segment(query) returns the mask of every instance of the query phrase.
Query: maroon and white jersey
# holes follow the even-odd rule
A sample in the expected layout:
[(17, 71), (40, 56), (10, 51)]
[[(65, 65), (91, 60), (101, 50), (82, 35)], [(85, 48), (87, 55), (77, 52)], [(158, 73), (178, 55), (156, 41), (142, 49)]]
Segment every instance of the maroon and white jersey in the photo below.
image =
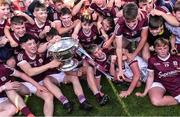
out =
[(4, 36), (4, 29), (7, 23), (7, 20), (2, 21), (4, 22), (0, 22), (0, 36)]
[(96, 26), (94, 24), (91, 28), (90, 34), (89, 32), (88, 34), (84, 33), (84, 32), (82, 28), (81, 29), (78, 34), (78, 38), (81, 45), (85, 48), (89, 46), (91, 45), (89, 44), (95, 44), (95, 40), (98, 38), (96, 37), (100, 35)]
[(180, 72), (178, 72), (177, 68), (180, 67), (180, 56), (175, 56), (169, 55), (167, 58), (163, 59), (157, 56), (150, 57), (150, 59), (148, 61), (148, 70), (153, 70), (154, 72), (154, 82), (160, 82), (171, 95), (175, 97), (176, 96), (180, 94)]
[[(7, 66), (3, 64), (0, 64), (0, 86), (4, 85), (5, 83), (11, 80), (11, 76), (14, 74), (15, 70), (14, 69)], [(0, 98), (5, 96), (5, 93), (3, 92), (0, 93)]]
[(101, 15), (106, 16), (104, 17), (111, 16), (111, 11), (107, 8), (106, 7), (104, 8), (97, 7), (99, 6), (95, 3), (92, 3), (89, 8), (91, 9), (89, 10), (94, 10)]
[(104, 70), (105, 68), (106, 72), (109, 72), (110, 66), (111, 57), (110, 59), (111, 55), (114, 55), (115, 53), (115, 49), (104, 49), (102, 50), (104, 55), (102, 56), (105, 56), (101, 59), (97, 58), (94, 59), (96, 63), (97, 63), (102, 67), (103, 67)]
[(14, 69), (7, 66), (8, 65), (0, 64), (0, 86), (4, 85), (5, 83), (11, 80), (11, 79), (10, 75), (11, 76), (14, 74), (15, 70)]
[(18, 38), (14, 32), (12, 32), (10, 33), (14, 41), (19, 45), (20, 44), (19, 40), (19, 36)]
[[(32, 58), (27, 55), (25, 51), (22, 52), (18, 54), (16, 60), (17, 58), (17, 65), (19, 68), (19, 66), (24, 64), (22, 63), (29, 63), (31, 67), (39, 67), (43, 65), (44, 65), (45, 61), (44, 62), (45, 58), (45, 55), (41, 55), (37, 54), (35, 58)], [(41, 73), (37, 75), (32, 77), (35, 81), (39, 81), (43, 80), (46, 75), (44, 71), (43, 73)], [(22, 71), (20, 68), (19, 69)]]
[(35, 19), (35, 24), (34, 25), (27, 23), (29, 24), (26, 24), (27, 33), (29, 33), (35, 35), (38, 39), (39, 37), (40, 32), (42, 32), (46, 26), (50, 26), (51, 28), (51, 21), (47, 20), (43, 26), (39, 26), (36, 22), (36, 21)]
[(127, 26), (123, 17), (120, 17), (116, 25), (115, 30), (116, 36), (122, 36), (128, 39), (132, 40), (137, 38), (140, 37), (141, 33), (142, 30), (148, 28), (148, 20), (147, 15), (143, 10), (143, 14), (141, 14), (141, 19), (142, 20), (138, 19), (138, 22), (136, 26), (135, 25), (133, 29), (132, 29)]

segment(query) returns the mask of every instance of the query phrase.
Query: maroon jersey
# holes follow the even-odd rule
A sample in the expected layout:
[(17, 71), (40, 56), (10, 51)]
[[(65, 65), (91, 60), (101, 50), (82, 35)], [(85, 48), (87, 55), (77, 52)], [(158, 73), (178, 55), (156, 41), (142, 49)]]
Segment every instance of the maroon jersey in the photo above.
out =
[(137, 24), (134, 28), (135, 29), (131, 29), (127, 26), (123, 17), (120, 17), (115, 28), (115, 32), (117, 36), (122, 36), (128, 39), (134, 39), (140, 37), (142, 29), (147, 28), (148, 26), (148, 22), (147, 15), (143, 10), (143, 14), (141, 14), (141, 20), (138, 19), (138, 23)]
[(106, 16), (111, 16), (111, 11), (110, 10), (106, 8), (102, 8), (98, 7), (99, 6), (95, 3), (93, 3), (90, 5), (90, 9), (94, 10), (98, 13), (102, 15), (108, 17)]
[(4, 36), (4, 29), (7, 23), (7, 20), (5, 20), (1, 23), (0, 24), (0, 36)]
[(148, 68), (149, 70), (153, 70), (154, 72), (154, 82), (160, 82), (171, 95), (175, 97), (176, 96), (180, 94), (180, 74), (177, 69), (179, 66), (180, 68), (180, 56), (174, 56), (170, 55), (165, 59), (167, 60), (162, 60), (161, 58), (157, 56), (151, 57), (148, 61)]
[[(26, 26), (27, 32), (34, 35), (38, 38), (39, 38), (40, 31), (41, 32), (44, 30), (45, 26), (50, 26), (51, 28), (51, 23), (50, 22), (52, 21), (47, 20), (43, 26), (39, 27), (37, 23), (36, 24), (36, 20), (34, 25), (28, 23), (27, 25), (26, 23)], [(42, 41), (41, 39), (40, 41)]]
[(78, 38), (80, 43), (84, 48), (87, 48), (91, 45), (89, 44), (94, 44), (96, 39), (97, 39), (97, 36), (101, 34), (98, 33), (98, 30), (96, 26), (94, 24), (91, 28), (91, 30), (89, 34), (85, 34), (82, 28), (81, 29), (78, 34)]
[[(43, 55), (41, 55), (37, 54), (35, 58), (31, 58), (27, 55), (25, 51), (22, 52), (17, 55), (17, 66), (21, 66), (19, 65), (22, 64), (24, 62), (25, 62), (29, 63), (31, 67), (39, 67), (43, 65), (44, 65), (45, 61), (43, 60), (45, 60), (45, 56)], [(46, 73), (44, 72), (42, 73), (41, 73), (37, 75), (32, 77), (35, 81), (40, 81), (44, 79), (46, 75)]]
[(109, 72), (110, 67), (110, 63), (111, 57), (110, 59), (111, 55), (114, 55), (115, 53), (115, 49), (109, 49), (111, 50), (105, 49), (104, 49), (102, 50), (104, 55), (102, 56), (105, 56), (101, 59), (99, 58), (95, 58), (95, 62), (97, 63), (107, 71), (105, 72)]
[[(9, 68), (9, 67), (3, 64), (0, 64), (0, 86), (4, 85), (5, 83), (11, 80), (11, 77), (9, 76), (13, 75), (14, 71), (14, 69), (13, 68)], [(5, 96), (5, 92), (1, 92), (0, 94), (0, 98)]]

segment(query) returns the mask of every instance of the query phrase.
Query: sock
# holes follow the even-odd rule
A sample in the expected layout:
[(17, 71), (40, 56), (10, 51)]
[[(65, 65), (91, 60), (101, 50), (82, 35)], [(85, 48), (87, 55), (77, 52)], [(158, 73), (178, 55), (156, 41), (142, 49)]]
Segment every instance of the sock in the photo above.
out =
[(96, 93), (98, 94), (95, 94), (96, 99), (99, 103), (101, 99), (102, 98), (100, 94), (101, 93)]
[(82, 103), (86, 100), (84, 96), (85, 95), (79, 95), (78, 98), (79, 102)]
[(69, 102), (67, 98), (64, 96), (60, 96), (59, 101), (60, 99), (60, 101), (64, 106), (64, 104)]
[(23, 114), (23, 115), (28, 116), (30, 114), (32, 114), (28, 107), (26, 106), (22, 108), (21, 111)]

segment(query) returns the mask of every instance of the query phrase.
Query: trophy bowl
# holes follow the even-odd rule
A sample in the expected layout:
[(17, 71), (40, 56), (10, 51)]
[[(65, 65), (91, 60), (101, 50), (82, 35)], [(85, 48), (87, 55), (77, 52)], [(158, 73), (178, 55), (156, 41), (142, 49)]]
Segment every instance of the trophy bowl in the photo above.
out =
[(64, 37), (60, 39), (61, 40), (57, 42), (51, 46), (48, 50), (48, 56), (52, 56), (55, 59), (57, 59), (63, 63), (63, 66), (59, 67), (58, 70), (63, 71), (70, 71), (77, 67), (78, 63), (78, 61), (72, 57), (74, 57), (74, 55), (75, 51), (78, 46), (78, 41), (74, 39), (71, 37)]

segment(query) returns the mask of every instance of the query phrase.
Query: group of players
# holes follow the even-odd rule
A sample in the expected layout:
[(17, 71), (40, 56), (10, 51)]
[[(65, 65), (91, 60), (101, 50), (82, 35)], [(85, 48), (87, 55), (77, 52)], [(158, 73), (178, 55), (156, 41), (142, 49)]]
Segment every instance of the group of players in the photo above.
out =
[[(90, 111), (92, 106), (85, 96), (80, 83), (81, 78), (85, 78), (89, 87), (100, 106), (104, 106), (110, 101), (109, 96), (102, 91), (101, 77), (104, 77), (102, 71), (112, 76), (114, 84), (119, 83), (128, 82), (130, 87), (125, 91), (121, 91), (119, 95), (121, 98), (125, 98), (131, 94), (136, 87), (140, 87), (142, 83), (147, 83), (143, 93), (135, 92), (136, 96), (143, 97), (148, 94), (152, 104), (156, 106), (161, 106), (174, 105), (180, 103), (180, 13), (180, 0), (74, 0), (24, 0), (0, 0), (0, 116), (14, 116), (19, 110), (24, 116), (31, 117), (35, 116), (30, 110), (25, 103), (21, 96), (33, 94), (44, 100), (44, 106), (43, 108), (44, 116), (53, 116), (54, 109), (53, 98), (57, 98), (65, 110), (70, 114), (73, 110), (73, 104), (62, 92), (59, 86), (60, 83), (72, 83), (75, 94), (80, 104), (80, 108), (86, 111)], [(82, 48), (94, 59), (92, 60), (79, 53), (75, 53), (74, 57), (78, 60), (79, 64), (77, 68), (67, 72), (57, 70), (57, 67), (62, 66), (62, 62), (55, 59), (48, 55), (47, 50), (55, 43), (60, 41), (64, 37), (71, 37), (77, 40)], [(171, 95), (165, 95), (166, 91)]]

